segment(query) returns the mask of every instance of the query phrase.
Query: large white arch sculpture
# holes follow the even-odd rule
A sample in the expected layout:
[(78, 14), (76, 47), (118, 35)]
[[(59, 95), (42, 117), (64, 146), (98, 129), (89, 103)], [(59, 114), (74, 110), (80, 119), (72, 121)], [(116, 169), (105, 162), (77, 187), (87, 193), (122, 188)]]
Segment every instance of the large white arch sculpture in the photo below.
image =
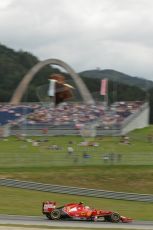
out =
[(26, 91), (29, 84), (38, 71), (44, 67), (45, 66), (51, 64), (58, 65), (64, 68), (70, 75), (76, 84), (77, 87), (83, 99), (84, 103), (89, 104), (93, 104), (94, 102), (94, 100), (91, 95), (89, 91), (86, 86), (82, 80), (79, 76), (79, 75), (75, 73), (75, 72), (72, 68), (62, 61), (57, 59), (46, 59), (48, 60), (41, 61), (38, 63), (33, 67), (30, 70), (23, 78), (16, 89), (11, 99), (10, 104), (14, 104), (15, 105), (19, 104), (23, 96)]

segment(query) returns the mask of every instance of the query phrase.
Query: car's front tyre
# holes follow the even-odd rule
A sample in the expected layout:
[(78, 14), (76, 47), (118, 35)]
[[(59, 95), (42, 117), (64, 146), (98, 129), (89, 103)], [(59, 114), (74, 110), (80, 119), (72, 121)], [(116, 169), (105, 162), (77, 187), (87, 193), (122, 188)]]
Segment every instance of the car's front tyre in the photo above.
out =
[(117, 213), (112, 213), (110, 217), (111, 222), (118, 223), (120, 220), (121, 219), (119, 214)]
[(104, 217), (105, 221), (109, 222), (118, 223), (120, 220), (121, 219), (119, 214), (117, 213), (112, 213), (112, 214)]

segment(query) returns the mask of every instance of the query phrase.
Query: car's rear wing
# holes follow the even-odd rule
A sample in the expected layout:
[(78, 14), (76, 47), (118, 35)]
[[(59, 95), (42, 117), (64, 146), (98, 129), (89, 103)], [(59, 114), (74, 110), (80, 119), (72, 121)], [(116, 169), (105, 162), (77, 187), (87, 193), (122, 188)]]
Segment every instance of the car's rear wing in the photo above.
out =
[(56, 202), (48, 201), (44, 201), (42, 205), (42, 210), (43, 214), (48, 213), (50, 213), (52, 210), (56, 208)]

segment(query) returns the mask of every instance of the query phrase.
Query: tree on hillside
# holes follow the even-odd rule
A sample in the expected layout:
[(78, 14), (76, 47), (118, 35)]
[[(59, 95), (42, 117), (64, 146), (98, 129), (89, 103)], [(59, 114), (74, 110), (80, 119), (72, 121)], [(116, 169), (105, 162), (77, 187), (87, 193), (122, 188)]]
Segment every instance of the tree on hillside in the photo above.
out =
[[(1, 81), (0, 88), (0, 98), (1, 102), (8, 102), (13, 94), (14, 91), (19, 83), (27, 72), (39, 61), (36, 57), (31, 54), (30, 53), (21, 51), (17, 52), (12, 49), (7, 48), (6, 46), (0, 45), (0, 77)], [(36, 85), (40, 85), (45, 83), (49, 75), (54, 71), (50, 66), (46, 66), (39, 72), (33, 80), (28, 88), (28, 97), (25, 99), (28, 99), (32, 101), (37, 101), (38, 99), (35, 93), (34, 93)]]

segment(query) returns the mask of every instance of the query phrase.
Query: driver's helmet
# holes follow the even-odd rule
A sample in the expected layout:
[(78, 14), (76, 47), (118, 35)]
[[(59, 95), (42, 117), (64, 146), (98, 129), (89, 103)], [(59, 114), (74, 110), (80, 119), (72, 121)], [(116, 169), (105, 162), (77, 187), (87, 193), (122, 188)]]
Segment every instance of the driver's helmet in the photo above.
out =
[(79, 205), (83, 205), (84, 203), (83, 202), (79, 202)]

